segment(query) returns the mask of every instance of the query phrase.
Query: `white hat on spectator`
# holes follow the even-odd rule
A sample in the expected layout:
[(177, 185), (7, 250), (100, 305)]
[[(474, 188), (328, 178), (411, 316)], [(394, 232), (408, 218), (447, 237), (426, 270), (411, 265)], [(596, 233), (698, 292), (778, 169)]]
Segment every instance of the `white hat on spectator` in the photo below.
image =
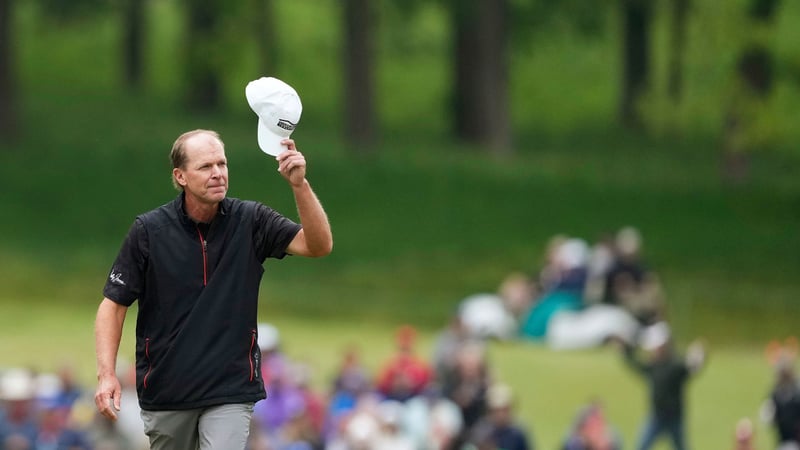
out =
[(404, 415), (405, 407), (403, 403), (395, 400), (384, 400), (377, 405), (377, 416), (383, 424), (390, 425), (399, 426), (400, 423)]
[(589, 262), (590, 249), (586, 241), (579, 238), (569, 238), (559, 246), (556, 252), (556, 258), (559, 264), (565, 269), (573, 269), (585, 266)]
[(0, 399), (8, 401), (20, 401), (33, 399), (36, 393), (36, 386), (32, 375), (29, 371), (24, 369), (14, 368), (5, 372), (0, 379)]
[(280, 337), (278, 329), (270, 323), (260, 323), (258, 326), (258, 337), (257, 341), (259, 348), (263, 351), (267, 351), (276, 349), (280, 342)]
[(59, 396), (63, 389), (63, 384), (60, 378), (56, 374), (50, 373), (41, 373), (34, 380), (36, 397), (42, 400), (50, 400)]
[(647, 351), (652, 351), (668, 343), (671, 337), (671, 330), (666, 322), (661, 321), (645, 328), (642, 332), (639, 341), (642, 348)]
[(502, 383), (497, 383), (490, 386), (487, 392), (487, 404), (490, 409), (497, 409), (510, 407), (512, 405), (513, 397), (511, 387)]

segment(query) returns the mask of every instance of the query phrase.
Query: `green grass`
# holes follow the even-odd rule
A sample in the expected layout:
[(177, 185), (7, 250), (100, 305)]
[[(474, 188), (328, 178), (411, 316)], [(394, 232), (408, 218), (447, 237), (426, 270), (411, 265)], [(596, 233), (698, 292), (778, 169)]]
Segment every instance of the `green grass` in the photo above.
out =
[[(534, 435), (538, 448), (556, 448), (579, 408), (591, 399), (602, 399), (610, 419), (624, 438), (625, 448), (631, 448), (646, 411), (646, 394), (644, 383), (627, 368), (618, 354), (610, 348), (589, 351), (553, 352), (539, 345), (523, 343), (493, 343), (489, 355), (494, 377), (513, 386), (516, 396), (519, 419)], [(23, 303), (3, 296), (4, 313), (0, 318), (0, 352), (4, 366), (28, 366), (51, 371), (67, 360), (76, 365), (81, 380), (91, 391), (94, 372), (92, 325), (94, 309), (88, 302), (71, 303), (64, 298), (32, 298)], [(757, 412), (771, 382), (771, 371), (762, 356), (761, 348), (752, 346), (736, 347), (711, 345), (709, 366), (691, 382), (687, 391), (689, 409), (687, 425), (690, 440), (695, 448), (725, 448), (731, 442), (734, 424), (743, 416), (757, 421)], [(308, 363), (313, 370), (313, 382), (316, 389), (323, 391), (329, 386), (343, 350), (352, 344), (357, 345), (366, 367), (374, 374), (391, 353), (393, 329), (385, 323), (356, 317), (351, 321), (268, 314), (269, 305), (265, 305), (261, 313), (279, 327), (284, 351), (293, 359)], [(120, 360), (127, 360), (133, 355), (133, 330), (135, 307), (130, 311), (120, 353)], [(435, 332), (422, 330), (419, 353), (429, 356)], [(757, 448), (768, 448), (772, 442), (771, 430), (759, 424)]]

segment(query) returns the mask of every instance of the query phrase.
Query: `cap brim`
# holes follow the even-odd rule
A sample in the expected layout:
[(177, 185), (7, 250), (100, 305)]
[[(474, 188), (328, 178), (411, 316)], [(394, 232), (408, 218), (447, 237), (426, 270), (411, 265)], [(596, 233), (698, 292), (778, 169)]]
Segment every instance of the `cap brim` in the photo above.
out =
[(288, 149), (286, 145), (281, 144), (281, 141), (289, 137), (290, 136), (281, 136), (276, 134), (269, 129), (263, 121), (259, 119), (257, 135), (259, 148), (265, 153), (273, 156), (277, 156)]

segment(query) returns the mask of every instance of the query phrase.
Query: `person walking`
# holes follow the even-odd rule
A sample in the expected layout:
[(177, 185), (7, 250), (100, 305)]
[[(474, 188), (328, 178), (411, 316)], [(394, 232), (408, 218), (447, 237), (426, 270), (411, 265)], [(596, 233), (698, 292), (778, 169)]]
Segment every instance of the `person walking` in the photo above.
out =
[(296, 223), (260, 202), (228, 198), (228, 165), (223, 141), (215, 131), (199, 129), (180, 134), (170, 151), (173, 184), (180, 192), (175, 200), (136, 217), (111, 268), (96, 315), (95, 332), (98, 382), (94, 401), (99, 412), (110, 420), (117, 420), (122, 390), (114, 369), (127, 310), (138, 299), (138, 314), (136, 322), (136, 383), (141, 415), (152, 450), (245, 449), (254, 403), (266, 397), (261, 375), (257, 325), (258, 294), (265, 258), (283, 258), (287, 255), (322, 257), (332, 252), (333, 240), (328, 218), (307, 179), (307, 162), (291, 138), (275, 139), (278, 170), (292, 188), (300, 223)]
[(699, 340), (691, 343), (684, 358), (675, 351), (669, 326), (663, 321), (644, 329), (640, 341), (641, 346), (649, 355), (649, 359), (644, 359), (637, 355), (634, 347), (621, 339), (613, 340), (622, 348), (626, 362), (646, 380), (649, 388), (650, 410), (649, 416), (642, 429), (636, 448), (638, 450), (647, 450), (651, 448), (658, 437), (665, 433), (670, 436), (674, 450), (684, 450), (688, 448), (685, 437), (684, 415), (685, 411), (685, 388), (690, 378), (704, 366), (706, 358), (705, 346)]

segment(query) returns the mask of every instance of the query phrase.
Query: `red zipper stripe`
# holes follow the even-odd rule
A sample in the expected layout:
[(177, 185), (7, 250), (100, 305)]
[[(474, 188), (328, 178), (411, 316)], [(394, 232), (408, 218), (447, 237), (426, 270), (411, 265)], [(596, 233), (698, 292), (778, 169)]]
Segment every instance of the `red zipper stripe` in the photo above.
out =
[(253, 382), (255, 368), (254, 367), (253, 356), (253, 352), (256, 341), (256, 337), (255, 333), (251, 333), (251, 342), (249, 354), (250, 374), (249, 381)]
[(145, 341), (145, 353), (146, 359), (148, 363), (148, 368), (143, 378), (143, 386), (146, 390), (147, 388), (147, 380), (151, 372), (152, 368), (152, 364), (150, 360), (149, 352), (149, 348), (150, 340), (148, 337)]
[(206, 241), (199, 228), (197, 228), (199, 239), (201, 244), (203, 260), (203, 286), (207, 286), (207, 256)]

